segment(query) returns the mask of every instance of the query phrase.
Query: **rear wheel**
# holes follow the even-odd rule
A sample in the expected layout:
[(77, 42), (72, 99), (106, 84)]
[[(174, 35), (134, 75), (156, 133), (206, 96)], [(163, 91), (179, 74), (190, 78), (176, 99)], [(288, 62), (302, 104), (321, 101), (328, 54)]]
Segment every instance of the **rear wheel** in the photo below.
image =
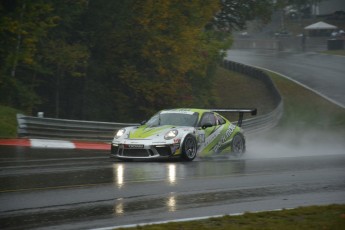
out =
[(242, 133), (238, 133), (233, 137), (232, 146), (232, 155), (238, 157), (242, 156), (245, 152), (246, 148), (245, 147), (245, 141), (244, 137)]
[(187, 135), (182, 145), (182, 157), (184, 160), (191, 161), (196, 157), (197, 151), (197, 142), (195, 138), (191, 135)]

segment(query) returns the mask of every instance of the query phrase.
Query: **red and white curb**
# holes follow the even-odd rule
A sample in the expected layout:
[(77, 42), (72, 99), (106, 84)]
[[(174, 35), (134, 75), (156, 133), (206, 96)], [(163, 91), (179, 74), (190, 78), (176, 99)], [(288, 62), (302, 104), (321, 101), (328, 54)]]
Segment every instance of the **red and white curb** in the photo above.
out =
[(36, 148), (45, 148), (66, 149), (81, 149), (102, 150), (110, 150), (110, 144), (108, 143), (92, 142), (74, 141), (58, 140), (36, 139), (0, 139), (0, 145), (13, 146), (18, 146)]

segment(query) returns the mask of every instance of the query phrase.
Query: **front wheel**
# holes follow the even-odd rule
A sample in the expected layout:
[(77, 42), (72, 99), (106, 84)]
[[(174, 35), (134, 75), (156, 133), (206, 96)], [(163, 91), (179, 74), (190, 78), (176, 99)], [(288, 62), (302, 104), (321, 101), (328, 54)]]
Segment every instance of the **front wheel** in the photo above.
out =
[(196, 157), (197, 151), (197, 142), (195, 138), (191, 135), (187, 135), (182, 145), (182, 157), (184, 160), (191, 161)]
[(233, 137), (232, 144), (232, 154), (237, 157), (238, 157), (242, 156), (245, 152), (246, 148), (245, 147), (245, 140), (243, 134), (239, 133), (238, 133)]

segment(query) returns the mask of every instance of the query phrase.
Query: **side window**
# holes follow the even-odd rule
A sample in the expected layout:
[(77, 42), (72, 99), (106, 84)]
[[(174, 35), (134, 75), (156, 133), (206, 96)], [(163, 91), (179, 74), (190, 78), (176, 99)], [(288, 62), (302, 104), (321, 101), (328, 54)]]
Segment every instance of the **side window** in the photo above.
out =
[(216, 125), (216, 119), (214, 114), (212, 113), (205, 113), (201, 119), (200, 124), (200, 126), (202, 126), (206, 124), (209, 124)]
[(215, 126), (216, 124), (217, 126), (217, 121), (215, 115), (216, 114), (210, 113), (209, 118), (210, 123)]
[(201, 127), (207, 123), (209, 122), (207, 122), (208, 120), (208, 114), (203, 114), (203, 115), (200, 121), (200, 127)]
[(223, 117), (219, 116), (221, 115), (216, 114), (217, 124), (220, 125), (227, 123), (226, 122)]

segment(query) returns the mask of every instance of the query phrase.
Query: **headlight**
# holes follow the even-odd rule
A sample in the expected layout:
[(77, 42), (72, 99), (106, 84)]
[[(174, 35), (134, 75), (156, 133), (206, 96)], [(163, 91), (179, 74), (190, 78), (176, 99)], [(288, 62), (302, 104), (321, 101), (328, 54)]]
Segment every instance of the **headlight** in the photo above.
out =
[(173, 130), (171, 130), (165, 134), (164, 138), (167, 140), (173, 139), (174, 138), (178, 135), (178, 131), (175, 129)]
[(122, 129), (118, 130), (115, 136), (115, 138), (119, 138), (124, 134), (126, 130), (125, 129)]

